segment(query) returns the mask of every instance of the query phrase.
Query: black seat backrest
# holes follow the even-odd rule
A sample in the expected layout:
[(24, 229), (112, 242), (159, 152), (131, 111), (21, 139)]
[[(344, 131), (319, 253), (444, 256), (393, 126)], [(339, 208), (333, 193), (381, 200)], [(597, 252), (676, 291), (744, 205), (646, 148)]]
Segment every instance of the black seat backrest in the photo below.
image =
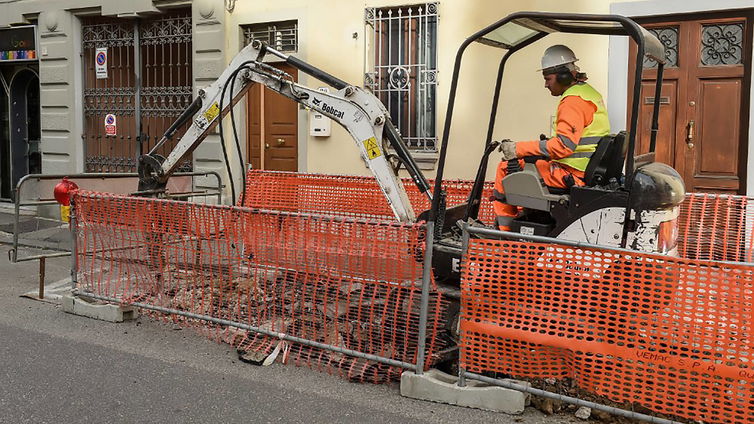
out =
[(626, 131), (622, 131), (617, 134), (604, 136), (599, 142), (596, 150), (590, 159), (586, 169), (584, 181), (587, 186), (603, 185), (610, 181), (611, 178), (618, 178), (622, 173), (627, 147)]

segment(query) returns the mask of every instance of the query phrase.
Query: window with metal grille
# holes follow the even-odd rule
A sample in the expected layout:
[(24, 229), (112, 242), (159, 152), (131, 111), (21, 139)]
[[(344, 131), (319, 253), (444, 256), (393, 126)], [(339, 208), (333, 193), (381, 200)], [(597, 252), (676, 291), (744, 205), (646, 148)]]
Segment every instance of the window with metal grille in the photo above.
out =
[(436, 119), (437, 48), (438, 3), (427, 3), (418, 5), (384, 8), (366, 8), (365, 17), (367, 33), (366, 71), (363, 85), (373, 92), (389, 110), (391, 118), (411, 150), (415, 152), (437, 152)]
[(298, 44), (297, 39), (298, 28), (296, 19), (289, 21), (285, 21), (255, 24), (249, 26), (244, 28), (245, 45), (250, 44), (254, 40), (259, 40), (279, 51), (289, 53), (297, 51)]

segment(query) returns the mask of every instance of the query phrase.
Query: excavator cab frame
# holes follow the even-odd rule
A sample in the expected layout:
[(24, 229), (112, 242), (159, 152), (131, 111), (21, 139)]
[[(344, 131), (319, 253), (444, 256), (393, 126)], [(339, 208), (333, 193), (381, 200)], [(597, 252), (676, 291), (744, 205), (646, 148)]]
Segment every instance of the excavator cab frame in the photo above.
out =
[[(658, 121), (663, 72), (666, 60), (664, 46), (655, 36), (629, 18), (617, 15), (575, 14), (539, 12), (519, 12), (510, 15), (482, 29), (466, 39), (459, 48), (456, 55), (442, 137), (432, 208), (428, 215), (428, 220), (434, 222), (438, 219), (438, 214), (445, 215), (441, 209), (441, 187), (452, 125), (461, 68), (464, 55), (471, 44), (477, 43), (504, 51), (499, 64), (490, 113), (483, 157), (478, 168), (473, 188), (468, 200), (464, 220), (474, 219), (478, 217), (489, 157), (497, 143), (492, 139), (500, 103), (503, 77), (506, 65), (512, 55), (553, 33), (587, 34), (630, 37), (638, 46), (633, 88), (630, 99), (631, 111), (628, 132), (619, 135), (621, 147), (608, 149), (611, 155), (625, 153), (625, 178), (620, 179), (618, 188), (629, 192), (638, 166), (654, 162), (654, 154), (658, 129)], [(637, 156), (636, 150), (641, 90), (641, 75), (645, 56), (655, 60), (658, 64), (652, 116), (652, 128), (649, 153)], [(506, 196), (515, 198), (522, 191), (529, 202), (543, 204), (540, 210), (549, 210), (551, 204), (563, 201), (562, 193), (551, 193), (539, 183), (534, 165), (529, 165), (523, 174), (511, 179), (519, 183), (534, 183), (529, 191), (518, 184), (505, 184), (519, 187), (518, 191)], [(605, 169), (598, 164), (594, 171), (603, 174), (614, 170)], [(614, 166), (614, 158), (604, 158)], [(441, 215), (440, 220), (448, 223)], [(630, 220), (625, 219), (627, 227)], [(627, 244), (624, 238), (623, 247)]]
[[(512, 222), (510, 233), (501, 233), (501, 237), (515, 238), (517, 234), (529, 234), (666, 254), (674, 254), (675, 241), (659, 240), (659, 229), (675, 225), (685, 190), (681, 176), (671, 167), (654, 161), (663, 72), (666, 59), (663, 44), (652, 34), (629, 18), (616, 15), (576, 14), (537, 12), (517, 12), (489, 25), (466, 39), (457, 50), (451, 82), (431, 209), (420, 216), (426, 219), (434, 242), (430, 252), (435, 280), (453, 285), (459, 280), (461, 248), (459, 224), (477, 225), (489, 159), (498, 144), (493, 138), (501, 97), (502, 84), (505, 67), (512, 55), (553, 33), (585, 34), (630, 37), (638, 46), (633, 88), (630, 97), (631, 111), (628, 131), (603, 138), (587, 168), (592, 186), (572, 188), (563, 192), (556, 192), (545, 186), (531, 159), (522, 172), (512, 173), (502, 180), (507, 203), (522, 207), (524, 214)], [(499, 63), (483, 153), (467, 203), (446, 209), (442, 197), (442, 185), (463, 58), (469, 46), (476, 43), (503, 51)], [(652, 117), (649, 153), (636, 156), (642, 73), (645, 56), (658, 62)]]

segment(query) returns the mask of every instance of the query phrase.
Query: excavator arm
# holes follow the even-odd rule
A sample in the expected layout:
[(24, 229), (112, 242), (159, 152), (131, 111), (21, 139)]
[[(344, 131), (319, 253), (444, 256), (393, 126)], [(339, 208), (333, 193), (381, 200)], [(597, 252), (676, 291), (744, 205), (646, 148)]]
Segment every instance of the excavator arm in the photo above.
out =
[[(168, 179), (176, 170), (178, 166), (207, 136), (219, 122), (255, 83), (259, 84), (307, 107), (318, 111), (332, 119), (346, 129), (352, 137), (361, 156), (373, 174), (398, 220), (402, 222), (413, 222), (416, 218), (402, 183), (388, 157), (387, 146), (391, 147), (422, 193), (430, 196), (430, 188), (392, 123), (389, 114), (382, 103), (372, 94), (358, 87), (350, 85), (337, 78), (294, 57), (282, 54), (260, 42), (256, 41), (240, 51), (217, 80), (204, 89), (199, 91), (199, 95), (167, 131), (151, 151), (139, 158), (138, 168), (140, 177), (138, 194), (155, 196), (164, 191)], [(332, 86), (336, 91), (328, 94), (293, 82), (290, 76), (281, 71), (262, 62), (266, 53), (277, 56), (298, 69)], [(166, 158), (156, 154), (157, 150), (175, 135), (176, 131), (190, 120), (194, 121)]]

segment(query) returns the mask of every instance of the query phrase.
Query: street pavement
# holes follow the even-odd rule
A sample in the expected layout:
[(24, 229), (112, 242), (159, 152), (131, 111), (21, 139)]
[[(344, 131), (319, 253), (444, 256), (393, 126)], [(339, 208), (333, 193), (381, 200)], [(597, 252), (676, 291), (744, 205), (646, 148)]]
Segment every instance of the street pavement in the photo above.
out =
[[(353, 383), (313, 370), (277, 364), (267, 367), (258, 367), (241, 362), (231, 347), (211, 341), (192, 331), (142, 317), (134, 321), (114, 324), (63, 313), (55, 298), (68, 288), (70, 257), (48, 259), (46, 268), (47, 302), (20, 296), (37, 290), (38, 282), (38, 263), (34, 261), (11, 264), (6, 253), (11, 235), (0, 231), (0, 391), (0, 423), (242, 423), (305, 423), (409, 423), (413, 422), (558, 424), (582, 422), (570, 415), (546, 416), (529, 407), (524, 415), (513, 416), (408, 399), (400, 396), (397, 384), (379, 385)], [(49, 228), (35, 229), (30, 223), (20, 240), (27, 245), (39, 245), (46, 241), (58, 245), (63, 238), (49, 234)], [(27, 246), (18, 253), (20, 257), (41, 252)], [(0, 226), (8, 220), (8, 210), (0, 207)]]

